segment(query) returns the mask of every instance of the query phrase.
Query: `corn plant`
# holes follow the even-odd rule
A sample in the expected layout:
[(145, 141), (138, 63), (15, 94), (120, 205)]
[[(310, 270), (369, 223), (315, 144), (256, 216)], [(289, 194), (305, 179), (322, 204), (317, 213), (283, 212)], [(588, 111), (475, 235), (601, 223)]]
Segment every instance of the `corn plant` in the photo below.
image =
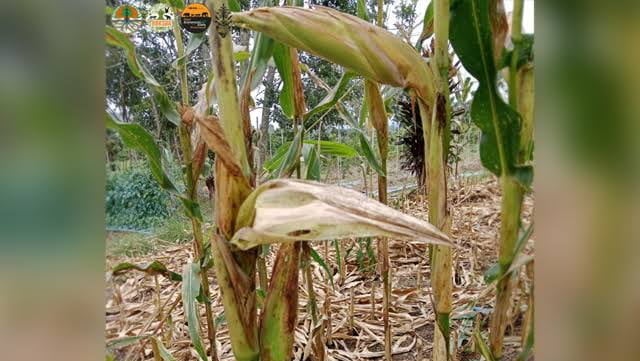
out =
[[(427, 185), (429, 204), (429, 221), (437, 226), (446, 233), (450, 233), (451, 223), (451, 215), (447, 198), (447, 164), (450, 134), (450, 120), (449, 79), (450, 63), (448, 47), (449, 31), (449, 0), (433, 0), (433, 21), (435, 41), (434, 54), (436, 94), (434, 110), (432, 114), (425, 113), (421, 107), (421, 116), (423, 120), (430, 119), (429, 127), (423, 125), (423, 131), (425, 142), (425, 157), (427, 168)], [(452, 271), (452, 252), (450, 247), (431, 246), (430, 257), (432, 270), (431, 280), (434, 296), (434, 305), (436, 316), (436, 327), (434, 333), (433, 361), (448, 361), (450, 352), (449, 337), (450, 314), (452, 307), (453, 276)]]
[[(471, 108), (471, 118), (482, 131), (480, 154), (483, 165), (498, 177), (502, 189), (501, 222), (498, 262), (487, 274), (487, 281), (497, 281), (496, 292), (496, 303), (490, 326), (490, 350), (494, 358), (501, 359), (503, 351), (503, 339), (507, 321), (507, 312), (512, 291), (513, 280), (516, 275), (512, 266), (528, 237), (519, 238), (520, 220), (523, 197), (532, 180), (532, 168), (529, 163), (532, 146), (532, 119), (531, 108), (533, 92), (531, 77), (527, 78), (526, 67), (522, 68), (528, 61), (528, 57), (523, 55), (531, 53), (521, 35), (522, 0), (514, 1), (513, 41), (515, 49), (509, 53), (510, 93), (510, 105), (502, 100), (496, 85), (506, 30), (506, 21), (501, 1), (483, 0), (464, 1), (456, 1), (452, 4), (451, 37), (452, 44), (463, 65), (479, 83)], [(519, 88), (526, 92), (523, 98), (519, 100)], [(519, 87), (521, 81), (525, 82), (525, 86)]]
[[(136, 54), (135, 47), (129, 38), (111, 27), (107, 27), (105, 35), (108, 44), (122, 48), (126, 52), (128, 65), (134, 75), (144, 80), (150, 87), (162, 113), (178, 128), (184, 171), (185, 192), (181, 193), (166, 174), (163, 168), (160, 151), (153, 139), (141, 126), (133, 124), (125, 124), (115, 120), (112, 114), (107, 114), (107, 125), (118, 132), (126, 144), (145, 153), (151, 167), (152, 173), (162, 188), (176, 195), (182, 202), (185, 212), (192, 225), (195, 252), (198, 259), (196, 263), (185, 265), (182, 279), (184, 286), (189, 283), (190, 287), (183, 287), (182, 299), (189, 325), (189, 333), (199, 357), (206, 360), (206, 351), (200, 335), (198, 316), (196, 310), (196, 299), (202, 289), (207, 329), (207, 334), (213, 360), (217, 360), (214, 319), (209, 299), (210, 295), (208, 280), (206, 275), (208, 267), (206, 260), (207, 247), (202, 229), (202, 219), (196, 193), (198, 178), (203, 166), (207, 147), (193, 145), (191, 141), (192, 116), (187, 110), (189, 106), (189, 95), (185, 59), (187, 55), (179, 25), (175, 21), (174, 28), (178, 57), (176, 61), (181, 93), (181, 104), (178, 108), (169, 98), (166, 92), (147, 70)], [(170, 3), (177, 12), (185, 5), (180, 1)], [(194, 35), (192, 42), (197, 45), (203, 39)], [(196, 47), (191, 44), (191, 51)]]
[[(221, 0), (211, 0), (208, 5), (219, 16), (209, 31), (218, 106), (218, 121), (211, 117), (196, 120), (209, 129), (215, 129), (228, 146), (223, 152), (219, 144), (207, 143), (217, 153), (216, 168), (216, 198), (217, 230), (212, 241), (212, 251), (218, 282), (220, 286), (234, 354), (238, 360), (289, 360), (292, 351), (293, 331), (296, 323), (298, 271), (302, 241), (337, 239), (355, 236), (392, 236), (448, 244), (448, 238), (431, 225), (400, 213), (365, 197), (356, 192), (307, 181), (281, 179), (267, 182), (252, 190), (252, 176), (248, 161), (249, 131), (248, 119), (244, 118), (239, 99), (233, 67), (232, 43), (229, 34), (229, 23), (238, 13), (230, 14), (226, 3)], [(258, 245), (280, 243), (259, 323), (256, 312), (256, 290), (254, 276)]]
[[(437, 21), (439, 45), (437, 50), (443, 54), (436, 58), (436, 79), (443, 79), (434, 84), (434, 72), (413, 48), (391, 34), (360, 19), (330, 9), (319, 7), (312, 10), (297, 8), (264, 8), (245, 13), (234, 14), (231, 19), (241, 25), (263, 32), (273, 38), (322, 57), (351, 69), (367, 78), (366, 86), (371, 117), (378, 123), (386, 122), (375, 82), (406, 88), (417, 98), (423, 124), (424, 138), (429, 140), (430, 147), (425, 149), (425, 159), (429, 160), (428, 165), (429, 169), (430, 221), (446, 231), (450, 222), (446, 198), (446, 168), (449, 115), (448, 96), (448, 77), (449, 67), (447, 39), (448, 17), (448, 3), (436, 4), (441, 21)], [(437, 360), (448, 359), (448, 336), (449, 314), (451, 310), (451, 251), (444, 247), (434, 249), (431, 253), (434, 267), (433, 278), (438, 329), (436, 340)], [(389, 326), (385, 323), (386, 355), (390, 357), (390, 337)], [(386, 273), (385, 292), (386, 307), (388, 311), (388, 266), (385, 271), (383, 253), (383, 278)], [(377, 128), (379, 137), (384, 139), (384, 129), (380, 124)], [(344, 39), (339, 43), (333, 39)], [(386, 139), (381, 143), (386, 146)]]

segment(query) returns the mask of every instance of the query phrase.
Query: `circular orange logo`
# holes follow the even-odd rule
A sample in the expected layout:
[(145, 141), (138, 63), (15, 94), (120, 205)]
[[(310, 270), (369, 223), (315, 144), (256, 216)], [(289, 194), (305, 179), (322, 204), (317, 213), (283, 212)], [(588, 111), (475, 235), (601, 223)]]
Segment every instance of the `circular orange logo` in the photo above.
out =
[(139, 11), (136, 7), (129, 5), (123, 5), (116, 8), (113, 13), (111, 20), (113, 26), (118, 30), (125, 33), (132, 33), (138, 30), (143, 25), (144, 21)]
[(180, 23), (183, 28), (188, 31), (194, 33), (201, 33), (207, 30), (212, 21), (211, 13), (205, 5), (195, 3), (197, 4), (190, 4), (184, 9), (180, 15)]

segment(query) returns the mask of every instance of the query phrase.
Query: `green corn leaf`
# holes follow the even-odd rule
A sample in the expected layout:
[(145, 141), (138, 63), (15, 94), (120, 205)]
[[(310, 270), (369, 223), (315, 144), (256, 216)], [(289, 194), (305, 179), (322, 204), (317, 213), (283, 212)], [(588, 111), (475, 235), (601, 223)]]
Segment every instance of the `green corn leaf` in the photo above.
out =
[(532, 259), (522, 256), (521, 254), (528, 241), (531, 237), (534, 228), (532, 223), (519, 237), (514, 248), (515, 250), (513, 256), (513, 262), (504, 267), (498, 262), (493, 265), (485, 272), (484, 277), (485, 283), (488, 285), (503, 278), (504, 277), (514, 270), (531, 261)]
[(481, 333), (479, 328), (476, 328), (473, 334), (473, 337), (476, 344), (479, 350), (481, 355), (485, 358), (486, 361), (496, 361), (496, 360), (492, 353), (490, 349), (482, 337)]
[(162, 342), (156, 337), (151, 337), (151, 338), (154, 354), (157, 352), (158, 356), (164, 361), (177, 361), (170, 353), (166, 348)]
[(319, 145), (309, 147), (309, 148), (305, 155), (306, 171), (305, 179), (319, 181), (320, 179), (320, 161), (318, 151)]
[(250, 59), (251, 53), (247, 51), (237, 51), (239, 52), (234, 52), (233, 56), (235, 61), (240, 62)]
[(351, 158), (357, 156), (358, 154), (357, 150), (347, 144), (330, 141), (326, 141), (322, 140), (321, 141), (313, 140), (307, 140), (303, 143), (311, 145), (319, 145), (319, 150), (320, 154), (327, 155), (335, 156), (345, 158)]
[(402, 94), (402, 89), (400, 88), (388, 86), (383, 86), (381, 90), (382, 95), (385, 107), (385, 109), (388, 113), (392, 113), (393, 109), (392, 105), (395, 103), (395, 100), (398, 95)]
[(276, 171), (282, 164), (283, 160), (289, 149), (291, 145), (291, 142), (285, 142), (277, 149), (275, 153), (270, 159), (266, 161), (263, 167), (268, 173), (272, 173)]
[(182, 298), (185, 317), (188, 324), (188, 329), (191, 341), (201, 361), (206, 361), (207, 357), (202, 339), (200, 333), (199, 315), (197, 307), (197, 298), (200, 292), (200, 266), (196, 263), (189, 263), (184, 266), (182, 276), (183, 280), (182, 287)]
[(137, 336), (129, 336), (112, 339), (106, 341), (106, 349), (116, 349), (132, 345), (148, 337), (148, 335), (141, 335)]
[(357, 16), (362, 19), (366, 21), (369, 21), (369, 19), (365, 0), (357, 0)]
[(184, 55), (178, 58), (172, 63), (172, 68), (177, 69), (182, 66), (190, 54), (194, 51), (200, 47), (200, 46), (207, 38), (205, 33), (193, 33), (189, 38), (188, 42), (186, 46)]
[[(342, 257), (343, 257), (340, 251), (340, 246), (337, 240), (334, 240), (333, 243), (336, 255), (336, 262), (338, 266), (338, 269), (340, 273), (341, 275), (343, 271), (342, 268)], [(344, 255), (346, 261), (346, 254), (345, 256)]]
[(156, 260), (147, 264), (142, 266), (133, 264), (128, 262), (121, 263), (115, 266), (112, 270), (113, 275), (124, 273), (131, 270), (135, 270), (146, 273), (150, 275), (156, 275), (160, 274), (174, 281), (181, 281), (182, 277), (177, 273), (170, 271), (165, 265), (160, 262)]
[(295, 135), (293, 140), (290, 145), (285, 155), (282, 160), (277, 172), (278, 177), (285, 177), (290, 175), (298, 164), (300, 156), (302, 149), (302, 140), (303, 132), (301, 127)]
[(127, 35), (110, 26), (106, 26), (105, 31), (105, 39), (107, 44), (121, 48), (125, 51), (128, 65), (133, 74), (138, 78), (144, 80), (150, 87), (162, 114), (172, 123), (176, 125), (180, 124), (181, 120), (175, 103), (170, 99), (165, 90), (160, 84), (144, 66), (136, 54), (135, 47)]
[(295, 327), (297, 323), (298, 296), (298, 271), (300, 256), (301, 242), (296, 242), (281, 245), (277, 254), (269, 287), (264, 303), (264, 309), (261, 317), (260, 340), (261, 345), (260, 349), (261, 355), (260, 359), (267, 360), (290, 360), (293, 348)]
[(416, 48), (420, 49), (424, 40), (428, 39), (429, 37), (433, 35), (434, 27), (434, 12), (433, 7), (434, 1), (431, 1), (427, 7), (424, 17), (423, 22), (423, 28), (421, 33), (418, 39), (416, 44)]
[(333, 288), (333, 286), (334, 286), (332, 273), (327, 265), (325, 260), (311, 247), (309, 247), (310, 251), (310, 255), (314, 261), (320, 265), (326, 273), (329, 280)]
[(233, 12), (238, 12), (242, 10), (241, 7), (239, 0), (228, 0), (228, 2), (229, 10)]
[(257, 33), (251, 54), (251, 58), (249, 66), (246, 71), (242, 76), (240, 83), (243, 89), (246, 85), (245, 83), (251, 74), (251, 80), (250, 89), (253, 90), (259, 85), (268, 66), (268, 60), (272, 57), (274, 44), (274, 40), (261, 33)]
[(181, 194), (166, 173), (162, 163), (162, 154), (154, 139), (143, 127), (138, 124), (124, 123), (117, 120), (115, 116), (109, 112), (105, 113), (106, 126), (119, 134), (126, 146), (143, 153), (147, 158), (150, 168), (152, 174), (162, 188), (180, 199), (188, 217), (193, 218), (202, 219), (202, 217), (198, 203), (193, 201)]
[(357, 76), (357, 74), (351, 71), (346, 71), (342, 76), (338, 82), (330, 92), (312, 109), (307, 112), (304, 116), (305, 121), (313, 116), (317, 114), (326, 112), (337, 104), (343, 97), (347, 95), (350, 89), (348, 86), (353, 78)]
[[(320, 147), (318, 155), (325, 155), (341, 157), (346, 159), (355, 157), (361, 154), (356, 149), (346, 144), (329, 141), (305, 140), (303, 146), (303, 154), (307, 155), (311, 146), (318, 145)], [(273, 173), (280, 168), (285, 157), (291, 146), (292, 142), (286, 142), (278, 148), (273, 157), (268, 160), (264, 165), (264, 169), (269, 173)], [(305, 155), (305, 162), (309, 162)]]
[(358, 135), (360, 144), (360, 153), (367, 161), (371, 168), (375, 170), (378, 174), (384, 176), (386, 171), (383, 170), (380, 162), (376, 156), (369, 142), (363, 133), (360, 132)]
[(141, 126), (138, 124), (123, 123), (115, 120), (115, 115), (106, 112), (106, 126), (118, 132), (125, 145), (131, 148), (141, 152), (146, 155), (152, 174), (161, 187), (166, 190), (172, 192), (177, 192), (177, 189), (165, 172), (162, 163), (162, 155), (160, 150), (156, 144), (153, 137)]
[(291, 62), (291, 58), (289, 52), (289, 47), (281, 43), (278, 42), (274, 44), (273, 51), (273, 58), (280, 77), (282, 80), (282, 89), (279, 98), (279, 102), (283, 112), (289, 119), (293, 118), (294, 112), (294, 94), (293, 71), (293, 66)]
[(493, 54), (493, 38), (489, 12), (490, 0), (470, 0), (462, 1), (458, 0), (452, 4), (451, 13), (450, 39), (453, 47), (465, 68), (479, 83), (473, 101), (471, 109), (471, 117), (476, 125), (481, 129), (482, 135), (480, 149), (480, 156), (483, 166), (498, 176), (512, 176), (528, 188), (532, 178), (532, 168), (518, 165), (517, 160), (519, 145), (521, 122), (520, 115), (502, 100), (497, 88), (497, 70)]

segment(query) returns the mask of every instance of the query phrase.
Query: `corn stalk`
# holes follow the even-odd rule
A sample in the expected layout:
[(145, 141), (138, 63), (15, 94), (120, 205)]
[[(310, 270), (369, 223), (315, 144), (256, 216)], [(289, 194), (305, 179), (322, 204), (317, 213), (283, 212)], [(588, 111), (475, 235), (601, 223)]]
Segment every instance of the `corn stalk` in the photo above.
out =
[[(518, 106), (516, 99), (510, 106), (501, 99), (496, 86), (498, 72), (497, 51), (503, 31), (500, 25), (504, 23), (501, 12), (502, 1), (488, 0), (455, 1), (452, 10), (451, 35), (452, 44), (464, 66), (479, 82), (478, 89), (475, 93), (470, 116), (482, 131), (480, 154), (483, 165), (498, 177), (502, 189), (501, 212), (501, 223), (497, 271), (493, 271), (499, 276), (496, 288), (496, 304), (490, 323), (490, 348), (494, 358), (501, 359), (503, 350), (503, 341), (514, 278), (517, 272), (508, 271), (516, 256), (522, 203), (525, 190), (529, 187), (532, 179), (532, 167), (523, 162), (520, 153), (523, 146), (529, 148), (529, 144), (523, 144), (523, 121), (521, 116), (516, 110)], [(520, 59), (517, 52), (510, 55), (517, 60), (511, 62), (511, 66), (518, 66)], [(510, 89), (512, 98), (517, 95), (516, 89)], [(515, 76), (514, 85), (519, 82), (512, 68), (512, 75)], [(514, 20), (515, 25), (520, 26), (522, 20)], [(518, 41), (514, 46), (520, 51)], [(522, 14), (521, 9), (513, 13)], [(514, 29), (517, 36), (520, 31)]]
[[(369, 112), (369, 118), (376, 132), (381, 168), (386, 173), (387, 169), (388, 141), (388, 122), (384, 106), (384, 103), (378, 88), (378, 84), (372, 81), (365, 80), (365, 92), (368, 100)], [(389, 308), (391, 293), (388, 239), (378, 239), (377, 247), (379, 254), (380, 268), (383, 285), (383, 316), (385, 347), (385, 356), (386, 360), (391, 360), (392, 334), (389, 322)], [(378, 198), (381, 203), (387, 204), (387, 178), (385, 174), (378, 174)]]
[[(434, 0), (433, 15), (435, 34), (435, 46), (434, 53), (436, 88), (436, 102), (431, 115), (421, 113), (423, 121), (430, 118), (431, 122), (423, 122), (423, 129), (426, 142), (425, 153), (429, 208), (429, 221), (448, 235), (451, 227), (451, 216), (447, 198), (447, 177), (446, 170), (450, 121), (449, 78), (450, 63), (448, 51), (449, 25), (449, 0)], [(450, 247), (443, 247), (432, 245), (430, 250), (431, 256), (431, 281), (434, 297), (434, 306), (437, 326), (434, 333), (433, 361), (448, 361), (450, 350), (449, 326), (452, 300), (453, 277), (452, 272), (452, 252)]]
[(215, 240), (212, 245), (212, 252), (218, 282), (220, 288), (234, 354), (239, 361), (251, 361), (258, 360), (260, 347), (256, 319), (255, 269), (257, 249), (232, 252), (227, 241), (233, 236), (237, 212), (241, 204), (250, 192), (251, 188), (247, 181), (251, 176), (247, 153), (247, 140), (237, 91), (230, 30), (228, 24), (229, 8), (226, 0), (209, 0), (208, 6), (216, 16), (209, 30), (209, 43), (212, 53), (212, 65), (215, 82), (215, 90), (218, 98), (219, 126), (229, 146), (229, 162), (234, 162), (240, 169), (234, 170), (221, 159), (219, 152), (215, 164), (216, 184), (215, 209), (217, 229)]
[[(193, 124), (183, 121), (179, 126), (179, 136), (183, 157), (185, 181), (188, 197), (192, 202), (197, 202), (197, 185), (198, 177), (202, 164), (194, 158), (193, 148), (189, 127)], [(207, 326), (207, 333), (211, 351), (212, 361), (218, 360), (215, 340), (216, 336), (216, 332), (212, 309), (209, 301), (210, 297), (209, 283), (207, 276), (207, 269), (205, 268), (200, 273), (200, 279), (201, 285), (205, 299), (205, 314)], [(198, 217), (190, 217), (195, 243), (195, 252), (198, 260), (203, 260), (205, 255), (204, 247), (204, 240), (201, 222)], [(186, 59), (178, 65), (178, 76), (180, 80), (180, 85), (182, 105), (182, 109), (185, 110), (189, 107), (189, 93), (187, 73), (187, 63)], [(178, 22), (173, 22), (173, 31), (176, 41), (176, 45), (178, 58), (185, 58), (185, 48), (180, 28)], [(196, 155), (203, 159), (206, 152), (206, 148), (196, 150)], [(179, 11), (179, 9), (174, 8), (174, 11)]]

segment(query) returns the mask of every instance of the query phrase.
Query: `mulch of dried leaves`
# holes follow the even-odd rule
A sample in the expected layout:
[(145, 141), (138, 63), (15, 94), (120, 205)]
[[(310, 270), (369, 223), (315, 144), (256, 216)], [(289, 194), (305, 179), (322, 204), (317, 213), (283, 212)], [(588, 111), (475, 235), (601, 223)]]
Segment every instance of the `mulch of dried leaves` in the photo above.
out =
[[(312, 245), (333, 271), (333, 287), (328, 280), (326, 271), (313, 261), (311, 266), (321, 326), (314, 327), (308, 308), (309, 296), (302, 271), (300, 276), (298, 324), (294, 349), (294, 360), (315, 359), (312, 332), (320, 332), (325, 344), (326, 360), (369, 360), (382, 359), (384, 353), (382, 311), (383, 291), (378, 273), (361, 269), (354, 254), (358, 244), (354, 240), (343, 243), (343, 250), (354, 249), (347, 260), (343, 278), (339, 270), (333, 243), (318, 242)], [(483, 321), (482, 330), (488, 329), (486, 315), (492, 309), (493, 287), (487, 287), (482, 275), (497, 260), (497, 241), (500, 219), (500, 204), (499, 187), (495, 181), (484, 181), (479, 183), (451, 186), (450, 194), (453, 216), (452, 234), (456, 245), (454, 252), (454, 310), (452, 316), (452, 336), (460, 360), (471, 359), (472, 334), (476, 316)], [(189, 338), (180, 295), (180, 284), (161, 276), (156, 277), (137, 272), (114, 276), (107, 272), (106, 307), (106, 340), (122, 339), (129, 336), (152, 335), (158, 336), (177, 360), (197, 360)], [(429, 360), (431, 353), (434, 322), (427, 246), (390, 239), (392, 290), (390, 321), (392, 327), (394, 360)], [(523, 270), (513, 298), (512, 325), (507, 329), (506, 358), (517, 354), (520, 343), (519, 325), (526, 306), (526, 297), (530, 282)], [(123, 261), (140, 264), (158, 260), (171, 270), (180, 273), (184, 264), (194, 259), (193, 250), (187, 245), (165, 249), (158, 253), (141, 258), (108, 259), (108, 268)], [(213, 311), (217, 318), (217, 352), (220, 360), (234, 360), (215, 277), (212, 270), (210, 274)], [(117, 360), (153, 360), (151, 344), (143, 340), (110, 349)], [(413, 195), (391, 202), (398, 208), (421, 219), (427, 219), (426, 201), (420, 195)], [(526, 224), (531, 218), (533, 199), (527, 196), (523, 213)], [(533, 255), (533, 240), (529, 240), (525, 253)], [(272, 264), (274, 251), (267, 263)]]

